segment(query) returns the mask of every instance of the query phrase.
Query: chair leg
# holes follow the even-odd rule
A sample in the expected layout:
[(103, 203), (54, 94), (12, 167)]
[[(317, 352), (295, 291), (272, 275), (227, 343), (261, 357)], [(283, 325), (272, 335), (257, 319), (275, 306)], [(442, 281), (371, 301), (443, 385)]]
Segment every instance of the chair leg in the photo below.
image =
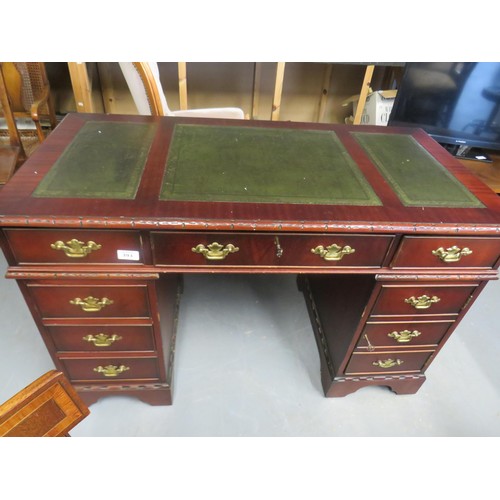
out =
[(40, 143), (44, 141), (45, 139), (45, 135), (43, 131), (40, 123), (38, 119), (34, 121), (36, 127), (38, 139), (39, 139)]
[(50, 89), (49, 91), (49, 95), (47, 103), (47, 105), (49, 112), (49, 119), (51, 127), (51, 131), (55, 129), (57, 125), (57, 120), (55, 112), (55, 109), (52, 96), (50, 94)]

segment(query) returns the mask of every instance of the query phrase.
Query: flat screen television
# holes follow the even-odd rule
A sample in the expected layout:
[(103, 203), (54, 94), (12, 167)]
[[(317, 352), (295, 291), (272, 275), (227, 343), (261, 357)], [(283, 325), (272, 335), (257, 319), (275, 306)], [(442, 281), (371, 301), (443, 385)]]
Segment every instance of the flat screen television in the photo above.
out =
[(389, 120), (388, 125), (419, 127), (423, 129), (452, 154), (458, 157), (485, 161), (489, 161), (489, 157), (483, 150), (500, 150), (500, 62), (413, 62), (406, 64)]

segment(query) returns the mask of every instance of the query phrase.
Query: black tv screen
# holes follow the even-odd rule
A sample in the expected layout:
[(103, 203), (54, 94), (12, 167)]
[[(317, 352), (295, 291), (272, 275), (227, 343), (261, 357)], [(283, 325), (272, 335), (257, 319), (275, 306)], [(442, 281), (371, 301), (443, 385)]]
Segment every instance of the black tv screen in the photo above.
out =
[(389, 120), (389, 125), (418, 127), (422, 128), (454, 155), (474, 158), (479, 155), (477, 148), (500, 150), (500, 62), (415, 62), (406, 64), (404, 72)]

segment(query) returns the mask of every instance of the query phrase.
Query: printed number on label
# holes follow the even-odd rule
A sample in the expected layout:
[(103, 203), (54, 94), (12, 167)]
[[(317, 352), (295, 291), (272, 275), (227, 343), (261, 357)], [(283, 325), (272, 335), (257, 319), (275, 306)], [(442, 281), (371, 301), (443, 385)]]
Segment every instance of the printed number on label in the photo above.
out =
[(128, 250), (117, 250), (117, 258), (120, 260), (126, 260), (139, 261), (139, 253), (138, 251)]

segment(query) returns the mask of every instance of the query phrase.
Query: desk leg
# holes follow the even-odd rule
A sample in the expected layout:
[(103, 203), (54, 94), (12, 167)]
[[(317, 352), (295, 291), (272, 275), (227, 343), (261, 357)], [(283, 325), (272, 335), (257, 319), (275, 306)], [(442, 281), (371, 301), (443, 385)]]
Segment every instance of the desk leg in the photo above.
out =
[(107, 388), (105, 387), (82, 389), (79, 385), (73, 384), (82, 400), (89, 406), (98, 401), (101, 397), (118, 396), (124, 396), (133, 397), (153, 406), (167, 406), (172, 405), (172, 397), (170, 385), (144, 385), (128, 389), (123, 386), (119, 387), (116, 386)]
[(357, 391), (358, 389), (372, 385), (389, 387), (388, 388), (398, 395), (409, 394), (415, 394), (420, 388), (427, 378), (422, 374), (411, 375), (389, 376), (385, 377), (381, 376), (349, 377), (335, 377), (331, 380), (329, 388), (325, 388), (325, 397), (343, 397)]

